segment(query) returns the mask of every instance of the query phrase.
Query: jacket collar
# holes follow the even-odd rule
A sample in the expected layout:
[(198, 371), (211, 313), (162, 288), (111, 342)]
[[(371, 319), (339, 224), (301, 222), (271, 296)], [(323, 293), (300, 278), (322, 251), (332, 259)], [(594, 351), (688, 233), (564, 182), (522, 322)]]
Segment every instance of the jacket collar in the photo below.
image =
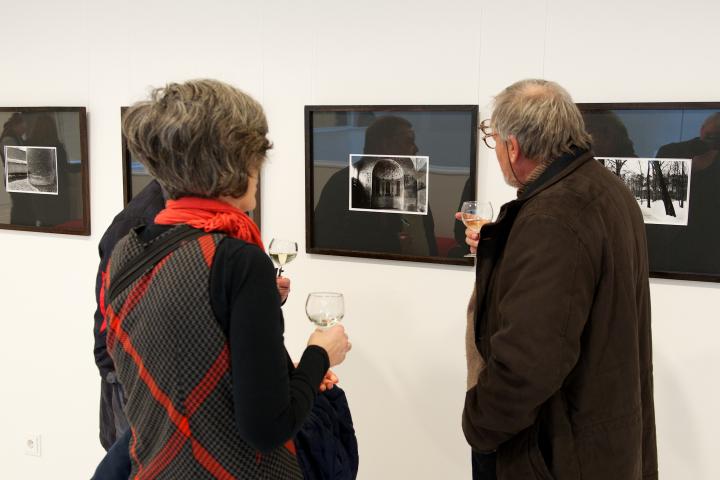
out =
[(518, 200), (522, 201), (526, 200), (554, 184), (578, 168), (586, 162), (593, 159), (593, 151), (572, 147), (572, 152), (566, 154), (554, 160), (539, 177), (527, 186), (523, 193), (519, 195)]

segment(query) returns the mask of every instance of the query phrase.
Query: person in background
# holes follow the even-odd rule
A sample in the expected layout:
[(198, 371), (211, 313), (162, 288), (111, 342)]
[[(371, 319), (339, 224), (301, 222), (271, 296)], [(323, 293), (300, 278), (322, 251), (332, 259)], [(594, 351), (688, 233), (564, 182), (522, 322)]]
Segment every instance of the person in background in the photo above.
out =
[(118, 380), (112, 360), (107, 351), (106, 342), (107, 327), (100, 306), (102, 302), (100, 295), (105, 270), (116, 243), (133, 229), (142, 225), (150, 225), (154, 223), (154, 218), (164, 207), (165, 200), (159, 183), (155, 179), (129, 202), (129, 203), (114, 219), (103, 235), (98, 246), (100, 261), (95, 285), (96, 308), (94, 315), (94, 358), (101, 377), (100, 390), (100, 417), (99, 430), (100, 442), (107, 451), (128, 428), (127, 419), (123, 410), (125, 402), (124, 392)]
[[(155, 90), (150, 100), (133, 105), (125, 114), (122, 128), (132, 154), (142, 162), (161, 185), (169, 198), (152, 225), (135, 229), (115, 245), (100, 294), (114, 292), (100, 304), (106, 320), (107, 348), (127, 397), (125, 410), (132, 434), (130, 445), (133, 478), (140, 473), (151, 478), (161, 473), (171, 478), (197, 478), (205, 474), (232, 478), (302, 479), (292, 438), (307, 417), (329, 367), (341, 363), (351, 347), (342, 325), (314, 332), (296, 368), (284, 347), (281, 303), (271, 262), (264, 250), (257, 227), (244, 212), (254, 209), (258, 174), (269, 146), (264, 110), (253, 98), (226, 84), (212, 80), (196, 80)], [(179, 245), (137, 281), (112, 290), (114, 280), (152, 244), (163, 241), (188, 226), (200, 236)]]
[(477, 255), (476, 287), (468, 326), (470, 371), (478, 372), (469, 381), (462, 418), (463, 432), (472, 449), (473, 477), (477, 479), (510, 479), (553, 478), (559, 480), (645, 480), (658, 478), (653, 392), (652, 350), (647, 251), (643, 218), (636, 201), (622, 181), (594, 160), (581, 115), (568, 93), (556, 83), (543, 80), (523, 80), (508, 87), (496, 97), (492, 119), (482, 122), (483, 140), (494, 150), (506, 182), (517, 189), (517, 198), (502, 207), (496, 222), (484, 225), (478, 235), (468, 228), (466, 242)]

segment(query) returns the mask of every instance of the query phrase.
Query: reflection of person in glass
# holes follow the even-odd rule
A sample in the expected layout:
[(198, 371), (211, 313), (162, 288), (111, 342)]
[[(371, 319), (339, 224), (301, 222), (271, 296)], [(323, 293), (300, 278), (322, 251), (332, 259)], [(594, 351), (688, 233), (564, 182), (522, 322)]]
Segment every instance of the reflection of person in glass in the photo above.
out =
[(714, 251), (720, 243), (720, 220), (717, 215), (720, 210), (720, 194), (718, 190), (720, 183), (720, 111), (708, 116), (703, 123), (698, 136), (689, 140), (665, 145), (660, 148), (657, 153), (658, 158), (692, 159), (691, 168), (688, 223), (686, 227), (678, 227), (656, 241), (655, 229), (649, 230), (653, 246), (657, 243), (659, 247), (650, 249), (651, 263), (654, 269), (661, 271), (689, 270), (695, 272), (720, 273), (720, 256), (702, 254)]
[[(31, 128), (26, 142), (28, 146), (37, 147), (55, 147), (55, 156), (47, 155), (36, 162), (33, 176), (30, 158), (28, 158), (28, 181), (42, 191), (43, 186), (57, 184), (57, 195), (46, 195), (27, 193), (16, 193), (12, 194), (11, 223), (19, 225), (48, 226), (55, 226), (70, 220), (70, 204), (72, 196), (70, 191), (66, 148), (59, 137), (56, 121), (52, 115), (47, 113), (32, 115)], [(52, 150), (46, 149), (37, 149), (36, 152), (49, 154)]]
[[(437, 247), (434, 234), (434, 224), (429, 207), (427, 215), (419, 215), (395, 213), (354, 211), (349, 210), (348, 183), (350, 168), (346, 167), (332, 175), (323, 188), (315, 212), (315, 243), (318, 248), (339, 249), (412, 255), (437, 255)], [(413, 156), (419, 152), (411, 122), (396, 116), (382, 116), (366, 128), (363, 153), (370, 155)], [(378, 192), (367, 192), (356, 175), (349, 181), (353, 208), (364, 208), (370, 206), (381, 206), (382, 199), (374, 198)], [(398, 180), (399, 188), (404, 188), (406, 181)], [(389, 175), (395, 171), (388, 167), (384, 172)], [(393, 205), (389, 203), (384, 208), (392, 209)], [(417, 185), (417, 192), (423, 185)], [(373, 172), (377, 176), (383, 172)]]
[(8, 120), (4, 124), (2, 132), (0, 135), (0, 158), (4, 159), (4, 150), (6, 146), (22, 146), (26, 144), (24, 140), (27, 129), (27, 123), (22, 113), (17, 112), (12, 114)]
[[(1, 169), (3, 177), (3, 185), (6, 185), (5, 162), (5, 146), (21, 146), (25, 145), (25, 140), (24, 140), (27, 129), (27, 123), (22, 113), (17, 112), (12, 114), (8, 120), (4, 124), (2, 132), (0, 135), (0, 162), (2, 165)], [(9, 172), (10, 176), (13, 172)]]
[[(466, 227), (463, 223), (460, 216), (456, 215), (456, 220), (454, 224), (453, 235), (456, 242), (456, 245), (451, 248), (448, 253), (448, 257), (458, 258), (462, 257), (470, 252), (469, 247), (465, 241), (465, 235)], [(464, 202), (475, 200), (475, 189), (472, 182), (473, 178), (469, 177), (466, 181), (463, 188), (458, 206), (456, 211), (460, 212)]]
[(598, 110), (587, 112), (583, 115), (587, 132), (591, 135), (593, 151), (596, 157), (636, 157), (633, 143), (625, 125), (615, 112), (608, 110)]

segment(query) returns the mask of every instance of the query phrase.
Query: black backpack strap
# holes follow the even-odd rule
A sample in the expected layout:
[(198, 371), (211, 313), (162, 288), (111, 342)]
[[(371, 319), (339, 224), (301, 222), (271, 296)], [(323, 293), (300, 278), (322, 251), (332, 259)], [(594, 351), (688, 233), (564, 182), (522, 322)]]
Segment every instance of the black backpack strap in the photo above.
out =
[(202, 230), (193, 228), (187, 225), (180, 225), (160, 238), (150, 243), (143, 253), (127, 264), (119, 271), (111, 282), (110, 287), (106, 293), (106, 305), (110, 305), (114, 300), (116, 296), (140, 277), (154, 268), (160, 261), (184, 242), (193, 240), (207, 233)]

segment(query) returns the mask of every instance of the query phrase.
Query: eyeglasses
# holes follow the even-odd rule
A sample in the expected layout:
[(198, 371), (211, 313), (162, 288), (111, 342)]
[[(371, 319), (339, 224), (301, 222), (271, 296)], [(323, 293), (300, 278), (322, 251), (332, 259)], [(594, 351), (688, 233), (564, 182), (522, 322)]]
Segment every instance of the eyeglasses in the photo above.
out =
[(491, 149), (495, 149), (496, 145), (495, 138), (493, 137), (497, 134), (493, 130), (490, 124), (490, 119), (485, 119), (480, 123), (479, 128), (483, 134), (482, 139), (486, 146)]

